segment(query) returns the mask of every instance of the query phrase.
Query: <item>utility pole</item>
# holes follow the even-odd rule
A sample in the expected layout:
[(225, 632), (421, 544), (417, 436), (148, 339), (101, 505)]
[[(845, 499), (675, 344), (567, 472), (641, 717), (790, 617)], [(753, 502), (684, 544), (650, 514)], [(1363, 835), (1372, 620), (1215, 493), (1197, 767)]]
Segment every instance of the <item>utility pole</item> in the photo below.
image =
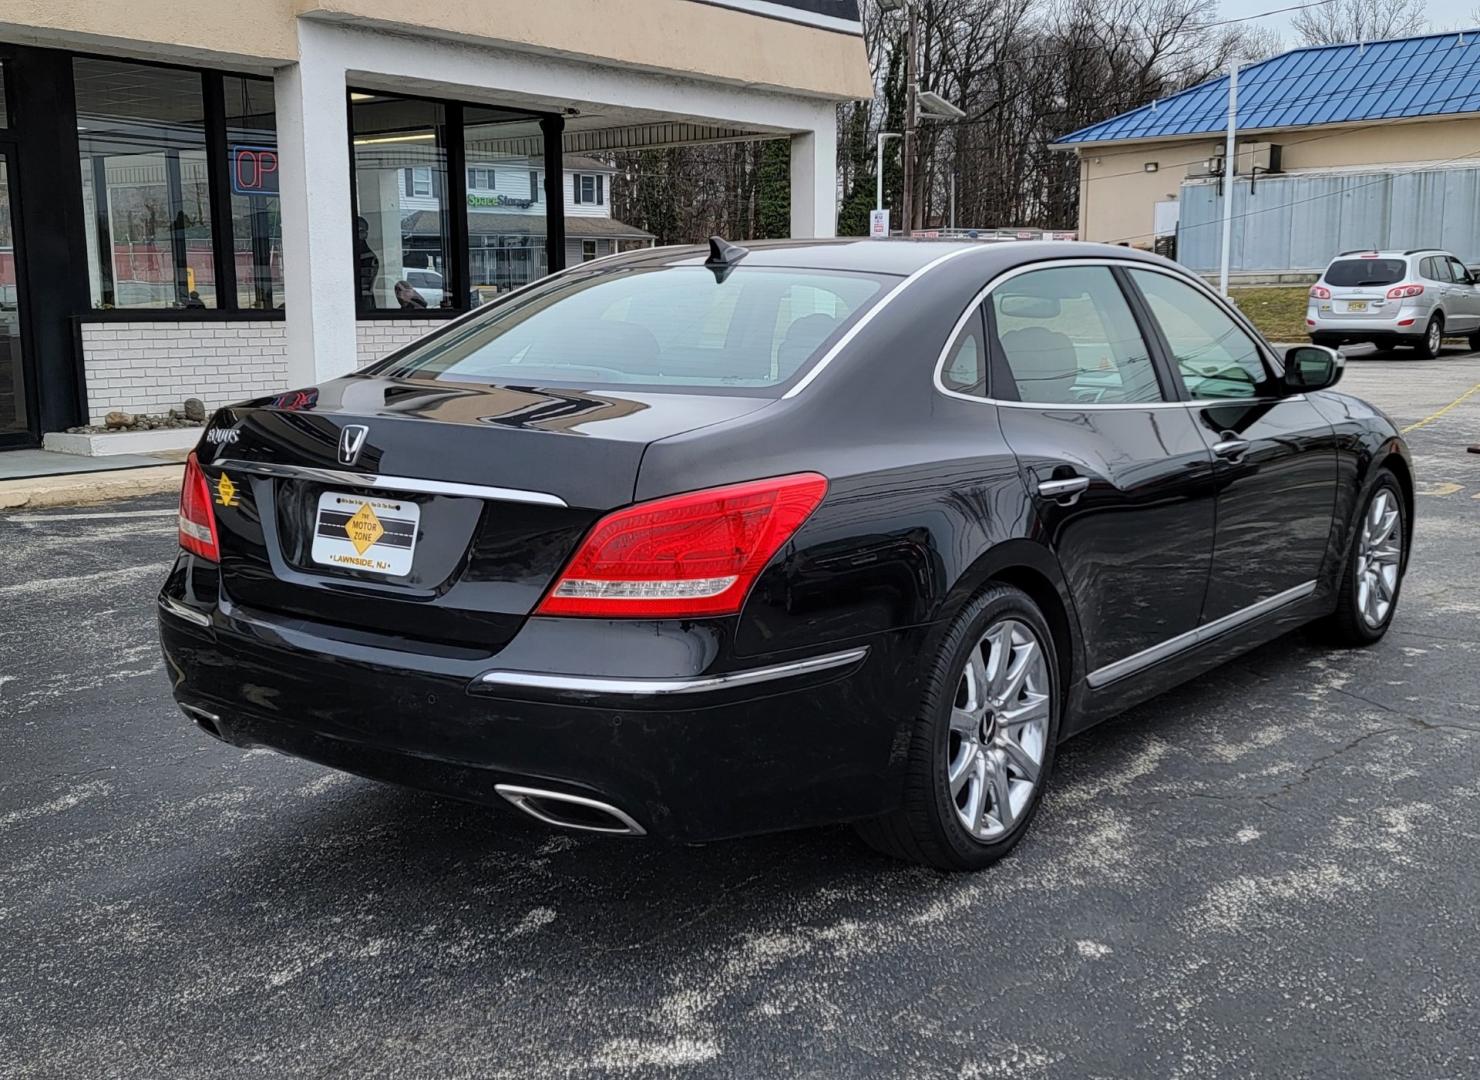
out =
[(916, 149), (917, 85), (916, 64), (918, 20), (915, 0), (906, 0), (907, 12), (907, 48), (905, 76), (907, 91), (907, 98), (903, 142), (902, 236), (912, 236), (914, 203), (913, 195)]
[(1222, 233), (1220, 272), (1220, 293), (1226, 298), (1229, 292), (1228, 285), (1231, 250), (1232, 213), (1236, 156), (1237, 84), (1239, 61), (1235, 58), (1229, 61), (1228, 108), (1224, 169)]
[(901, 137), (898, 133), (888, 132), (878, 132), (877, 139), (876, 186), (876, 202), (875, 209), (883, 209), (883, 180), (885, 147), (887, 140)]

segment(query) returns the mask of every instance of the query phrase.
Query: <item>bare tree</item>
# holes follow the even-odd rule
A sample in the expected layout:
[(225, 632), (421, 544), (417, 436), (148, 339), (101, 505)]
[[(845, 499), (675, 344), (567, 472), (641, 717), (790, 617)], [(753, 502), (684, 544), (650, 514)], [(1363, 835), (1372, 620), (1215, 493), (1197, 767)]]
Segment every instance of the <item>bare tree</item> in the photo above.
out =
[(1332, 0), (1324, 5), (1302, 9), (1292, 19), (1291, 26), (1299, 41), (1306, 45), (1332, 44), (1357, 41), (1376, 41), (1422, 33), (1427, 23), (1427, 10), (1424, 0)]

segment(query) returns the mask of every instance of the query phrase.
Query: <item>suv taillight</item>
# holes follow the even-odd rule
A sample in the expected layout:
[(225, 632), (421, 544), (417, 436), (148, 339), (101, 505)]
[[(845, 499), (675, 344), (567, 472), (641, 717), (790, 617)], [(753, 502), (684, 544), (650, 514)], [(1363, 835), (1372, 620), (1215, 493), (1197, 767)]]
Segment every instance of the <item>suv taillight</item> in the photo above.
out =
[(219, 562), (220, 554), (209, 481), (200, 467), (195, 453), (191, 452), (187, 460), (181, 492), (179, 508), (179, 544), (183, 549), (211, 562)]
[(1310, 288), (1309, 293), (1310, 297), (1318, 299), (1331, 299), (1331, 293), (1329, 289), (1320, 285), (1315, 285)]
[(1400, 285), (1389, 289), (1385, 296), (1390, 299), (1399, 299), (1420, 296), (1424, 291), (1423, 285)]
[(686, 493), (632, 506), (608, 514), (593, 527), (535, 612), (540, 615), (610, 617), (671, 618), (725, 615), (738, 612), (759, 573), (820, 504), (829, 485), (821, 474), (802, 473)]

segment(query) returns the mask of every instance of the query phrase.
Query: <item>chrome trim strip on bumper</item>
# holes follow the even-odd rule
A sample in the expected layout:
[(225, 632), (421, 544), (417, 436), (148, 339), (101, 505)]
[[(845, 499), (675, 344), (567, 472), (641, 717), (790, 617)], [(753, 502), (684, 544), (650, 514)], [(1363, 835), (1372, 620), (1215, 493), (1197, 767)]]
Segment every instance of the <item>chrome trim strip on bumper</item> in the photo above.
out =
[(211, 620), (209, 616), (177, 601), (167, 596), (160, 596), (159, 601), (159, 607), (163, 610), (193, 624), (203, 627), (211, 627)]
[(484, 685), (536, 690), (567, 691), (587, 694), (648, 696), (689, 694), (750, 685), (841, 667), (863, 660), (869, 649), (864, 646), (832, 654), (720, 675), (670, 679), (630, 678), (537, 673), (494, 670), (481, 675), (476, 682)]
[(417, 478), (382, 475), (345, 470), (225, 459), (205, 464), (210, 468), (231, 470), (276, 478), (305, 480), (356, 487), (409, 493), (468, 497), (563, 507), (569, 505), (558, 496), (544, 492)]
[(1196, 645), (1200, 644), (1282, 607), (1311, 595), (1317, 587), (1317, 582), (1312, 580), (1282, 592), (1158, 644), (1131, 656), (1098, 669), (1087, 676), (1086, 681), (1091, 688), (1098, 688), (1148, 667)]
[[(506, 784), (495, 784), (495, 791), (519, 809), (542, 822), (558, 827), (611, 835), (626, 835), (641, 836), (646, 834), (645, 829), (629, 815), (614, 806), (594, 799), (553, 791)], [(540, 809), (534, 799), (576, 805), (605, 814), (620, 824), (617, 828), (562, 820)]]

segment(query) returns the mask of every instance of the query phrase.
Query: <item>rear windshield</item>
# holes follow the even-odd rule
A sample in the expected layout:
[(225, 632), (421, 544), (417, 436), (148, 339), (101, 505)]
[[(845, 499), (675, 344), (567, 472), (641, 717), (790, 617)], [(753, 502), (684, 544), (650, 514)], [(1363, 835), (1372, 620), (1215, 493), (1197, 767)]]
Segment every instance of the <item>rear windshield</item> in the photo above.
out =
[(1326, 284), (1348, 287), (1373, 286), (1387, 285), (1403, 280), (1407, 272), (1407, 260), (1370, 258), (1366, 259), (1344, 259), (1333, 262), (1325, 272)]
[(747, 268), (742, 265), (721, 276), (703, 266), (615, 269), (551, 281), (493, 308), (489, 313), (373, 369), (373, 373), (400, 377), (554, 385), (625, 385), (779, 389), (798, 376), (897, 280), (888, 277), (830, 271)]

